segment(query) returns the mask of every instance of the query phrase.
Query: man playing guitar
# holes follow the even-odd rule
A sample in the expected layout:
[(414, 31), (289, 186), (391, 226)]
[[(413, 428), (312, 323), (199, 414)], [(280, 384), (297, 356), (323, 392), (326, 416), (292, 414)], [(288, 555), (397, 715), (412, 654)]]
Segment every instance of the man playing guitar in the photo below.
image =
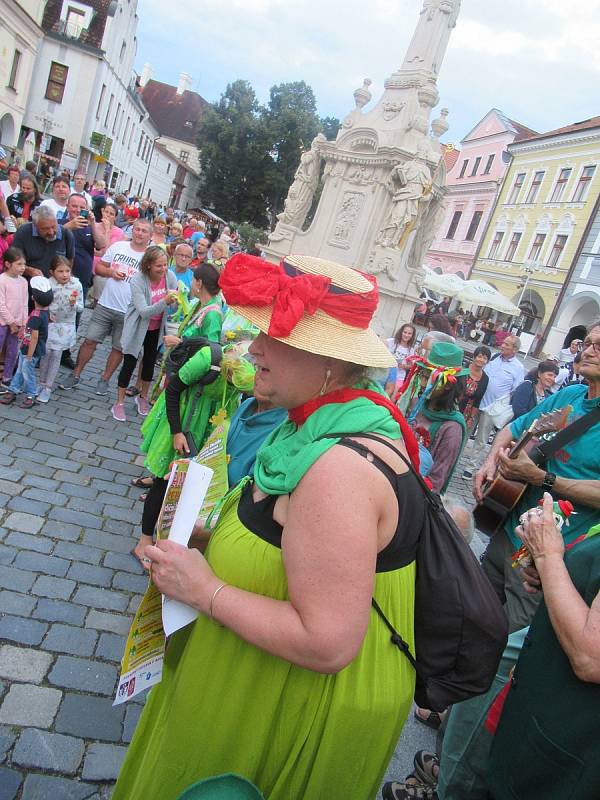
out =
[(511, 442), (519, 438), (540, 415), (571, 405), (572, 409), (566, 425), (600, 407), (600, 321), (592, 326), (583, 344), (580, 373), (588, 380), (588, 386), (578, 385), (569, 386), (550, 396), (530, 412), (515, 420), (499, 432), (483, 465), (474, 477), (474, 495), (478, 503), (482, 500), (486, 481), (492, 480), (498, 471), (504, 478), (525, 482), (530, 485), (507, 519), (503, 528), (493, 535), (482, 560), (483, 567), (502, 601), (509, 617), (511, 631), (519, 630), (530, 623), (541, 595), (529, 594), (523, 589), (521, 572), (511, 567), (511, 556), (522, 544), (514, 533), (522, 513), (536, 506), (546, 490), (556, 499), (566, 499), (573, 503), (576, 514), (571, 517), (570, 525), (562, 530), (567, 544), (600, 522), (600, 420), (582, 435), (572, 440), (550, 457), (544, 466), (537, 466), (523, 449), (514, 459), (508, 457)]

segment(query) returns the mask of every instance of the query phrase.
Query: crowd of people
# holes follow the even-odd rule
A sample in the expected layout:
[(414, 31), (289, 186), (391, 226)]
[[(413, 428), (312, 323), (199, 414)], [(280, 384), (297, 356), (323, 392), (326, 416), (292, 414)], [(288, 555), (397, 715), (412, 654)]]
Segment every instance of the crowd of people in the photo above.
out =
[[(415, 653), (415, 626), (424, 624), (416, 605), (421, 540), (427, 519), (422, 479), (443, 503), (467, 544), (473, 533), (472, 509), (447, 493), (462, 457), (478, 503), (496, 474), (525, 483), (525, 491), (488, 544), (481, 567), (506, 614), (510, 635), (489, 691), (445, 708), (415, 708), (419, 721), (445, 730), (439, 753), (417, 752), (412, 775), (383, 785), (384, 800), (557, 800), (566, 796), (597, 800), (600, 769), (591, 711), (600, 697), (600, 569), (600, 452), (592, 445), (600, 433), (600, 323), (525, 374), (517, 335), (471, 336), (469, 315), (448, 323), (447, 307), (427, 316), (427, 330), (420, 340), (415, 322), (405, 324), (384, 344), (370, 327), (378, 302), (374, 278), (319, 257), (289, 256), (278, 265), (240, 251), (230, 226), (211, 237), (203, 221), (111, 196), (80, 174), (52, 179), (52, 197), (42, 201), (32, 173), (12, 170), (8, 179), (0, 287), (0, 352), (4, 350), (0, 403), (29, 407), (50, 401), (54, 391), (76, 391), (99, 343), (110, 340), (108, 359), (96, 380), (96, 394), (106, 396), (118, 369), (115, 394), (106, 413), (122, 424), (134, 406), (140, 422), (146, 473), (131, 482), (144, 489), (138, 541), (132, 551), (162, 594), (198, 609), (198, 619), (170, 637), (161, 683), (152, 688), (117, 781), (112, 800), (177, 799), (192, 784), (235, 773), (270, 800), (375, 797), (414, 700), (416, 669), (395, 644)], [(189, 548), (155, 537), (172, 461), (197, 455), (225, 416), (230, 420), (226, 443), (228, 485), (215, 526), (195, 525)], [(562, 409), (569, 418), (561, 445), (542, 462), (509, 448), (543, 413)], [(79, 349), (74, 355), (84, 305), (92, 306)], [(466, 331), (475, 346), (470, 361), (456, 339)], [(515, 567), (521, 546), (529, 561)]]

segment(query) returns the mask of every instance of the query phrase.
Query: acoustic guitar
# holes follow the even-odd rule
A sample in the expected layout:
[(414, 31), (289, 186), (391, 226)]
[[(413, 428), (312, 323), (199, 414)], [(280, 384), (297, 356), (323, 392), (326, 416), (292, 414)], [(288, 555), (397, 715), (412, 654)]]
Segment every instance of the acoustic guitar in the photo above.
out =
[[(483, 487), (483, 498), (473, 511), (475, 523), (478, 530), (490, 536), (497, 532), (523, 495), (528, 486), (526, 482), (506, 479), (497, 472), (494, 479), (485, 483)], [(530, 458), (539, 466), (544, 460), (543, 453), (539, 451), (538, 444), (540, 439), (565, 428), (568, 417), (572, 410), (572, 406), (566, 406), (553, 412), (541, 415), (522, 435), (509, 451), (509, 458), (516, 458), (521, 451), (525, 448)]]

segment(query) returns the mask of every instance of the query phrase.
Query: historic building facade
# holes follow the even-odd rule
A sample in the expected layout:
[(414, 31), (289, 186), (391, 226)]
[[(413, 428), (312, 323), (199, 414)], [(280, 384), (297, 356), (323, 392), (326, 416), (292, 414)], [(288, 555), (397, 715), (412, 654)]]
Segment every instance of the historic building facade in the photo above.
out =
[(43, 32), (40, 25), (45, 5), (44, 0), (0, 0), (0, 144), (12, 149), (17, 146), (36, 56)]
[(424, 260), (425, 265), (438, 272), (453, 273), (464, 279), (469, 278), (479, 244), (483, 235), (510, 160), (506, 150), (509, 144), (532, 135), (533, 131), (510, 119), (497, 109), (492, 109), (486, 115), (461, 142), (461, 149), (447, 175), (446, 211), (438, 229), (434, 240)]
[(550, 337), (555, 308), (564, 294), (563, 288), (571, 282), (600, 189), (600, 116), (513, 143), (508, 148), (512, 161), (490, 220), (471, 277), (482, 279), (492, 284), (522, 309), (520, 324), (524, 330), (537, 335), (537, 352), (550, 352), (560, 335)]

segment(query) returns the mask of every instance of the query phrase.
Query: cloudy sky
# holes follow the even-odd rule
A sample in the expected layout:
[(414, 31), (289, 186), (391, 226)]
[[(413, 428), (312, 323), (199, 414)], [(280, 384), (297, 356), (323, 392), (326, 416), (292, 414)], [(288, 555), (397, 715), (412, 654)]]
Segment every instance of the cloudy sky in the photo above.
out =
[[(138, 0), (139, 18), (137, 71), (150, 62), (156, 79), (176, 85), (181, 71), (192, 75), (194, 89), (210, 102), (218, 99), (228, 83), (239, 78), (250, 81), (261, 101), (265, 101), (272, 84), (303, 79), (314, 88), (320, 114), (342, 117), (354, 106), (352, 94), (366, 76), (373, 80), (372, 90), (374, 100), (382, 93), (384, 79), (400, 66), (417, 22), (423, 0), (262, 0)], [(439, 82), (441, 104), (450, 109), (448, 141), (458, 142), (491, 107), (498, 107), (509, 116), (541, 132), (600, 114), (600, 0), (462, 0), (462, 9), (449, 46)]]

